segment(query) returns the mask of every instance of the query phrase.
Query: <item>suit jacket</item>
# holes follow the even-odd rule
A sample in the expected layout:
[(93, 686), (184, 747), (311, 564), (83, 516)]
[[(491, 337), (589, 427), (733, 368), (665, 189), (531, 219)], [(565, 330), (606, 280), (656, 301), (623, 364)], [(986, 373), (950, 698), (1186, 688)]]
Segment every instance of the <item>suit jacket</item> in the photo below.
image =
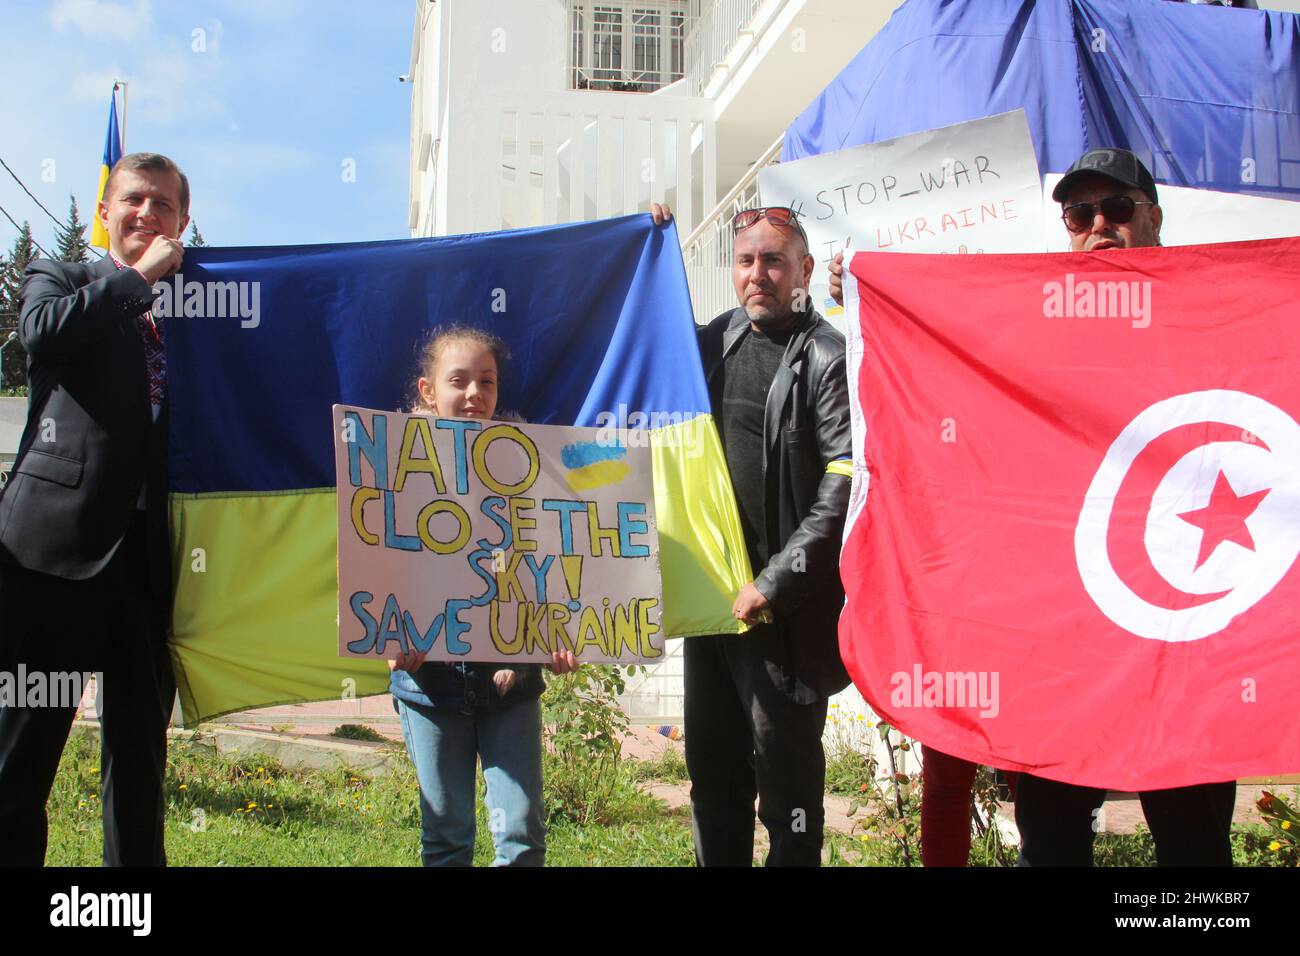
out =
[(72, 580), (88, 579), (103, 570), (118, 549), (137, 511), (142, 486), (147, 492), (151, 584), (161, 593), (168, 593), (167, 553), (166, 408), (155, 423), (149, 397), (145, 349), (137, 317), (153, 303), (151, 285), (132, 268), (117, 269), (109, 256), (94, 265), (39, 259), (29, 265), (22, 287), (19, 336), (28, 354), (29, 401), (28, 416), (11, 476), (0, 497), (0, 554), (26, 569)]

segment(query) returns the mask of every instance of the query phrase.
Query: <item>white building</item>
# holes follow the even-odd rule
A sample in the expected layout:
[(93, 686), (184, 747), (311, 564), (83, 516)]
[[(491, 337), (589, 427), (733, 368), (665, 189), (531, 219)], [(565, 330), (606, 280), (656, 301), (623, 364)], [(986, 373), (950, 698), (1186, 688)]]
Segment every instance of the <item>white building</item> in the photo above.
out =
[[(688, 269), (697, 321), (704, 321), (736, 303), (730, 277), (730, 217), (755, 202), (757, 168), (777, 159), (785, 128), (882, 27), (903, 0), (491, 0), (417, 0), (409, 75), (412, 97), (409, 229), (415, 238), (580, 221), (648, 211), (650, 201), (668, 201), (674, 211)], [(635, 722), (680, 722), (682, 712), (680, 641), (673, 641), (666, 662), (630, 682), (624, 705)], [(839, 709), (858, 711), (862, 699), (851, 689)]]
[(707, 318), (734, 302), (729, 276), (730, 247), (725, 227), (733, 210), (751, 203), (756, 167), (777, 157), (784, 129), (880, 29), (903, 0), (491, 0), (416, 0), (409, 80), (413, 84), (409, 226), (412, 236), (434, 236), (587, 220), (647, 211), (651, 201), (667, 201), (674, 210), (688, 265), (697, 318)]

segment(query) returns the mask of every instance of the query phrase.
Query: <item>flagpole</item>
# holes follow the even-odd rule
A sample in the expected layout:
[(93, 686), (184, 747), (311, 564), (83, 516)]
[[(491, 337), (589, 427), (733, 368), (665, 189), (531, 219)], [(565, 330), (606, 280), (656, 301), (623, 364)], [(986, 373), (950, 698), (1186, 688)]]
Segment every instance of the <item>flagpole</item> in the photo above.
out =
[(115, 93), (120, 88), (122, 93), (121, 130), (120, 134), (122, 155), (125, 155), (127, 151), (126, 146), (127, 102), (128, 84), (124, 81), (115, 81), (114, 86)]

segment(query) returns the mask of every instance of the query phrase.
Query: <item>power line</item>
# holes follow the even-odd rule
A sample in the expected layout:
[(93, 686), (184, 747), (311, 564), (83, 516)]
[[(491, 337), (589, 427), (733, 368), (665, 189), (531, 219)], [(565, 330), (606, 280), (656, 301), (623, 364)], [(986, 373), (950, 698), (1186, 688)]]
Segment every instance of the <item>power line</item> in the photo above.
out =
[(60, 220), (51, 213), (17, 176), (2, 158), (0, 158), (0, 165), (5, 169), (24, 191), (55, 224), (57, 229), (61, 232), (67, 232)]
[[(56, 225), (56, 239), (62, 241), (70, 232), (31, 192), (1, 157), (0, 164), (11, 176), (25, 192)], [(87, 244), (87, 250), (94, 253), (100, 260), (104, 259), (104, 254), (91, 245)], [(6, 216), (12, 223), (14, 220), (6, 212)], [(45, 253), (48, 258), (53, 258), (49, 254)], [(37, 243), (37, 249), (41, 248)], [(19, 228), (16, 223), (14, 227)]]
[[(0, 166), (4, 167), (27, 194), (51, 219), (56, 225), (56, 239), (63, 240), (70, 232), (31, 192), (6, 163), (0, 157)], [(87, 243), (87, 250), (94, 253), (101, 261), (105, 255), (95, 247)]]
[[(0, 206), (0, 211), (20, 233), (24, 230), (3, 207), (3, 206)], [(39, 251), (48, 259), (55, 259), (56, 257), (52, 256), (36, 242), (35, 238), (30, 235), (30, 226), (29, 229), (29, 236), (30, 240), (35, 247)]]

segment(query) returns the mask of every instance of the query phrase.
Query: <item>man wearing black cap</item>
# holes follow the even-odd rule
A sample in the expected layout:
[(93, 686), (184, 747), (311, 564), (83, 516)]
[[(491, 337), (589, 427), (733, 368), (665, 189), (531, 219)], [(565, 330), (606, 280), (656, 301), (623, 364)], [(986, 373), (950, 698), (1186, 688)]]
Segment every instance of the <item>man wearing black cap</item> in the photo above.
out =
[[(1073, 252), (1100, 252), (1113, 248), (1137, 248), (1159, 246), (1163, 216), (1154, 179), (1139, 158), (1127, 149), (1105, 148), (1087, 151), (1072, 167), (1053, 190), (1052, 199), (1062, 204), (1062, 216)], [(1022, 837), (1021, 864), (1091, 866), (1093, 838), (1100, 827), (1099, 813), (1108, 791), (1058, 782), (1022, 773), (1016, 791), (1016, 818)], [(1144, 812), (1153, 836), (1159, 865), (1231, 866), (1230, 826), (1235, 802), (1235, 780), (1139, 793)], [(842, 303), (843, 262), (839, 256), (830, 266), (830, 293)], [(949, 756), (941, 769), (961, 762)]]
[[(1088, 151), (1071, 168), (1053, 190), (1052, 199), (1062, 204), (1062, 219), (1069, 234), (1071, 251), (1095, 253), (1112, 248), (1158, 247), (1163, 216), (1153, 177), (1137, 156), (1125, 149), (1107, 148)], [(1235, 780), (1139, 793), (1142, 807), (1156, 845), (1157, 861), (1162, 866), (1231, 866), (1230, 828), (1236, 793)], [(1037, 866), (1063, 865), (1088, 866), (1092, 861), (1092, 845), (1106, 791), (1020, 774), (1016, 799), (1016, 821), (1021, 833), (1021, 864)]]
[(1062, 218), (1071, 242), (1071, 251), (1092, 252), (1110, 248), (1140, 248), (1160, 245), (1159, 234), (1163, 218), (1153, 177), (1135, 154), (1125, 149), (1106, 148), (1091, 150), (1078, 159), (1053, 190), (1052, 199), (1062, 204)]

